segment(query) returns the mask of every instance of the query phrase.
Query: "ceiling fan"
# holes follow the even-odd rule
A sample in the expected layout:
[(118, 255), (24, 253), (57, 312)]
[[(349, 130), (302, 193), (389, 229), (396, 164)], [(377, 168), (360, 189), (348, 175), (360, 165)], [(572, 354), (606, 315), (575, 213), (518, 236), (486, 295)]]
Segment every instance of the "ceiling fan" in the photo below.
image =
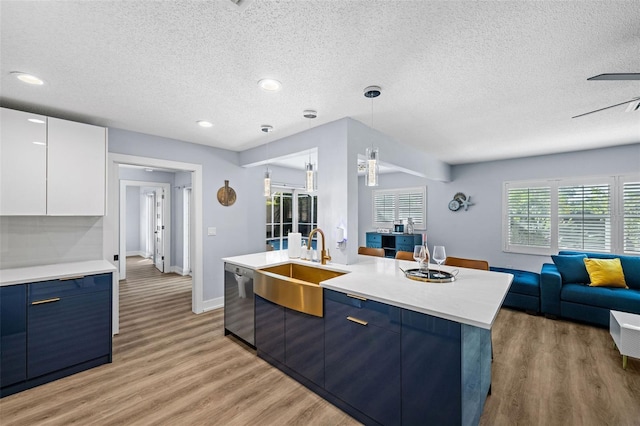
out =
[[(640, 80), (640, 73), (609, 73), (607, 74), (600, 74), (589, 78), (586, 80), (593, 81), (600, 81), (629, 80)], [(640, 97), (636, 97), (629, 100), (592, 111), (574, 116), (571, 118), (577, 118), (608, 109), (622, 105), (629, 103), (629, 107), (627, 108), (627, 112), (634, 111), (640, 109)]]

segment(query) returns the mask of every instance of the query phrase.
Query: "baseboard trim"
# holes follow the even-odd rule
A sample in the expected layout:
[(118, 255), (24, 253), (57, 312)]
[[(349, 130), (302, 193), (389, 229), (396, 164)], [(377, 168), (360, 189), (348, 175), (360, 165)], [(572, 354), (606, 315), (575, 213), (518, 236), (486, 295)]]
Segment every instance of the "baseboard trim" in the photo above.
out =
[(211, 299), (203, 301), (203, 312), (205, 312), (220, 308), (224, 306), (224, 298), (222, 297), (218, 297), (220, 298)]
[(184, 276), (190, 275), (190, 271), (182, 268), (182, 267), (173, 265), (169, 268), (169, 272), (175, 273), (179, 275)]
[(146, 258), (147, 257), (145, 252), (141, 251), (127, 251), (126, 253), (126, 257), (129, 257), (138, 256)]

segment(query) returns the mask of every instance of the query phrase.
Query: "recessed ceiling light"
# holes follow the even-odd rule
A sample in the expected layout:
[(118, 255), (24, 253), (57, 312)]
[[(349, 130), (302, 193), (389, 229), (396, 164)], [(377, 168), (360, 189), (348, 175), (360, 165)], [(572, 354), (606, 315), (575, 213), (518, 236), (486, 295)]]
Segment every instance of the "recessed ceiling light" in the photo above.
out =
[(37, 145), (41, 145), (43, 146), (47, 144), (45, 142), (37, 141), (33, 141), (33, 144)]
[(264, 90), (268, 92), (274, 92), (278, 91), (282, 88), (282, 84), (278, 81), (273, 79), (262, 79), (258, 81), (258, 85)]
[(19, 80), (25, 83), (35, 85), (43, 85), (44, 81), (41, 79), (33, 75), (21, 72), (13, 71), (15, 72), (11, 72), (11, 74), (15, 75)]
[(144, 170), (147, 172), (152, 172), (155, 171), (151, 168), (145, 168)]
[(43, 120), (38, 119), (34, 118), (29, 118), (28, 121), (34, 123), (41, 124), (45, 124), (45, 121)]
[(213, 126), (213, 123), (204, 120), (200, 120), (196, 122), (198, 125), (204, 128), (208, 128)]

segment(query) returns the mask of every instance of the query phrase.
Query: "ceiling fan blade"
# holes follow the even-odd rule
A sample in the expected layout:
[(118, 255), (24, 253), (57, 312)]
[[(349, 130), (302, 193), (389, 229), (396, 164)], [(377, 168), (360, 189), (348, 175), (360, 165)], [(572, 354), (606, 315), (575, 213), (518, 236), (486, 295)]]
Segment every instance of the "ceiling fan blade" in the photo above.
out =
[(636, 101), (640, 98), (634, 98), (632, 99), (627, 101), (612, 105), (602, 108), (585, 113), (578, 115), (572, 117), (572, 118), (576, 118), (584, 116), (601, 111), (615, 107)]
[(602, 74), (591, 77), (586, 80), (640, 80), (640, 73), (609, 73), (607, 74)]

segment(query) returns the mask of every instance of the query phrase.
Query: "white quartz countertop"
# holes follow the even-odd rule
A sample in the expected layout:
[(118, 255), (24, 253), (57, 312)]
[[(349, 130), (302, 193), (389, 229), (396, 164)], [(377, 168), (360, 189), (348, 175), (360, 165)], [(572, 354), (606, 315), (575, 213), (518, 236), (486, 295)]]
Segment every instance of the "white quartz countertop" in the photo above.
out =
[(5, 269), (0, 270), (0, 285), (2, 286), (43, 281), (65, 278), (76, 276), (115, 272), (116, 268), (112, 264), (105, 260), (92, 260), (90, 261), (74, 262), (35, 266), (17, 268)]
[(359, 255), (356, 263), (348, 265), (332, 264), (323, 265), (297, 259), (289, 259), (286, 251), (272, 251), (225, 258), (223, 261), (253, 269), (258, 269), (288, 262), (292, 262), (345, 272), (347, 274), (319, 283), (322, 287), (340, 292), (353, 294), (391, 305), (486, 329), (491, 328), (513, 279), (513, 275), (497, 272), (442, 266), (442, 270), (450, 272), (459, 271), (454, 282), (446, 283), (432, 283), (417, 281), (406, 278), (400, 268), (407, 269), (418, 267), (415, 262)]

